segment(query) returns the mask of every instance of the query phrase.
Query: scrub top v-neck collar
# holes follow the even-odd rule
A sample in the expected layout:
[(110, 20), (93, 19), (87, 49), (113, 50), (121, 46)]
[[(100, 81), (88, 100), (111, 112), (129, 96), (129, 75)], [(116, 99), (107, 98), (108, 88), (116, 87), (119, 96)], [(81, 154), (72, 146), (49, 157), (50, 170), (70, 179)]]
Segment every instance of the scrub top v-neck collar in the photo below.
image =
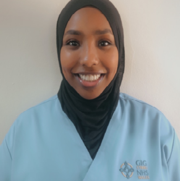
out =
[(110, 121), (104, 136), (100, 146), (94, 159), (92, 159), (84, 143), (76, 129), (73, 123), (68, 119), (67, 115), (63, 112), (63, 113), (67, 119), (63, 121), (68, 122), (68, 123), (70, 127), (71, 131), (73, 131), (74, 139), (73, 141), (77, 142), (77, 145), (81, 145), (80, 146), (79, 150), (80, 148), (83, 157), (84, 157), (85, 160), (90, 162), (90, 165), (88, 170), (84, 177), (83, 181), (85, 181), (91, 177), (91, 171), (93, 174), (95, 166), (97, 163), (102, 161), (102, 158), (109, 148), (111, 148), (111, 144), (112, 142), (111, 138), (113, 134), (114, 134), (116, 130), (115, 125), (116, 124), (120, 121), (116, 119), (120, 113), (118, 110), (120, 110), (120, 104), (118, 101), (118, 104)]

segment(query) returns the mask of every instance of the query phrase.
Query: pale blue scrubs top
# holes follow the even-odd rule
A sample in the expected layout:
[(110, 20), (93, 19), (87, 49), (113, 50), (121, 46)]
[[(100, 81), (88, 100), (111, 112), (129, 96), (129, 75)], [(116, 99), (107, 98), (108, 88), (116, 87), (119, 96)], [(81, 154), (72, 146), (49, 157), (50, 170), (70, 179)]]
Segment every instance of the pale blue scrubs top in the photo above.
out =
[(94, 160), (92, 160), (90, 155), (79, 135), (73, 123), (68, 119), (67, 115), (63, 112), (59, 101), (57, 95), (32, 108), (29, 109), (21, 114), (14, 123), (7, 134), (0, 148), (0, 181), (91, 181), (125, 181), (129, 180), (136, 181), (142, 180), (159, 181), (180, 181), (180, 144), (176, 134), (173, 128), (169, 122), (161, 112), (152, 106), (129, 96), (121, 93), (119, 97), (119, 101), (115, 111), (109, 124), (101, 145)]

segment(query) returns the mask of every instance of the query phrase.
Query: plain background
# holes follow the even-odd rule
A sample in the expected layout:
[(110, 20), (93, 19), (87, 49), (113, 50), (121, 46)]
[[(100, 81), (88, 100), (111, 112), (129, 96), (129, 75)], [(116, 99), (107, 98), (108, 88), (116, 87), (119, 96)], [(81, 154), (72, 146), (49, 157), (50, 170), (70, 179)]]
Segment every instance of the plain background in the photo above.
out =
[[(56, 48), (56, 21), (61, 10), (68, 1), (66, 0), (53, 0), (49, 1), (45, 0), (15, 0), (11, 1), (5, 0), (1, 0), (0, 3), (0, 143), (19, 114), (31, 107), (56, 94), (60, 86), (61, 78), (58, 62)], [(180, 0), (111, 0), (119, 11), (122, 19), (124, 29), (126, 61), (125, 72), (121, 87), (121, 91), (146, 102), (156, 107), (165, 114), (175, 129), (180, 139)]]

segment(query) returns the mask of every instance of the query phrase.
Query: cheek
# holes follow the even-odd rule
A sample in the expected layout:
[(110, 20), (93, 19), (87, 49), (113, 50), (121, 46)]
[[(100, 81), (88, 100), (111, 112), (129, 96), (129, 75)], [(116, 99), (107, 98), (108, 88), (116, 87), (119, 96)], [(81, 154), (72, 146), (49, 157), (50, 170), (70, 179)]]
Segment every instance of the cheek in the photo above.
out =
[(69, 51), (64, 47), (62, 47), (60, 54), (61, 65), (64, 76), (66, 76), (66, 75), (71, 73), (72, 70), (76, 63), (76, 56), (74, 55), (75, 54)]
[(108, 71), (110, 76), (114, 76), (116, 74), (118, 66), (118, 57), (119, 59), (118, 54), (117, 48), (114, 48), (112, 49), (108, 52), (105, 54), (104, 55), (106, 61), (104, 61), (104, 67), (105, 65)]
[(62, 69), (65, 69), (69, 67), (70, 66), (69, 61), (71, 55), (65, 50), (66, 49), (62, 47), (61, 52), (60, 50), (60, 55), (61, 65)]

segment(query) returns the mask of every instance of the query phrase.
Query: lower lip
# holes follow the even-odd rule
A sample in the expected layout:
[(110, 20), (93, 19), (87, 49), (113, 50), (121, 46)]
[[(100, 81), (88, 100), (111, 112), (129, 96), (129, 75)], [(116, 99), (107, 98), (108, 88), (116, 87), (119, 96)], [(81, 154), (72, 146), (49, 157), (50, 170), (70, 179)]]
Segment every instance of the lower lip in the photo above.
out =
[(77, 76), (81, 84), (85, 87), (90, 87), (88, 88), (93, 87), (94, 87), (102, 80), (104, 76), (102, 75), (99, 77), (100, 78), (94, 81), (89, 81), (83, 80), (78, 76)]

